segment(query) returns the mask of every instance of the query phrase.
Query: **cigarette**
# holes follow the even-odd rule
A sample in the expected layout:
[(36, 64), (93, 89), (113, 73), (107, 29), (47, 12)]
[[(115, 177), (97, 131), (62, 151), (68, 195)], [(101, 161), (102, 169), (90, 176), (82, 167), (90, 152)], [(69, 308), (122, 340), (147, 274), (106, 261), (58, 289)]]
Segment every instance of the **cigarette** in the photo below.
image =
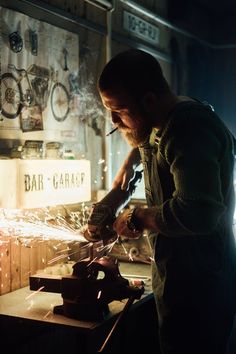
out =
[(118, 127), (114, 128), (113, 130), (106, 134), (106, 136), (108, 136), (114, 133), (118, 128)]

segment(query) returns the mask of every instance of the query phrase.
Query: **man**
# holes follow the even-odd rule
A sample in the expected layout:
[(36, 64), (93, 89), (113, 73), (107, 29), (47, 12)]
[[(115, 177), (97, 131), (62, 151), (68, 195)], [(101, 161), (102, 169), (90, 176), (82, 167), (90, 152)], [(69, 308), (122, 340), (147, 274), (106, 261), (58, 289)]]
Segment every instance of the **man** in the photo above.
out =
[(133, 178), (135, 169), (139, 164), (143, 165), (147, 207), (139, 207), (120, 213), (113, 226), (114, 230), (120, 235), (132, 238), (138, 238), (144, 229), (149, 232), (149, 239), (153, 249), (152, 282), (158, 313), (160, 346), (163, 354), (225, 354), (233, 323), (236, 304), (235, 288), (236, 276), (235, 266), (236, 262), (235, 242), (232, 229), (235, 201), (233, 180), (234, 160), (234, 138), (225, 125), (214, 112), (211, 107), (188, 97), (176, 96), (171, 90), (156, 59), (147, 53), (139, 50), (128, 50), (117, 55), (105, 66), (98, 81), (98, 88), (104, 106), (110, 113), (114, 124), (133, 148), (124, 162), (115, 178), (113, 185), (120, 185), (125, 189)]

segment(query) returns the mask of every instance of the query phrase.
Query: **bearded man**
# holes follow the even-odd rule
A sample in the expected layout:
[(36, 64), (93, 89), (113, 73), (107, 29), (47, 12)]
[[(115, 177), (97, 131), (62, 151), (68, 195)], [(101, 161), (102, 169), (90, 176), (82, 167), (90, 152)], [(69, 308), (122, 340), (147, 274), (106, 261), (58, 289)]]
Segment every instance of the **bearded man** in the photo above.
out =
[(143, 167), (147, 207), (137, 207), (120, 213), (113, 225), (114, 230), (120, 235), (132, 238), (141, 237), (143, 230), (147, 231), (153, 251), (152, 274), (152, 286), (156, 304), (159, 322), (158, 334), (162, 354), (225, 354), (233, 323), (236, 305), (236, 251), (232, 225), (235, 205), (234, 179), (235, 139), (224, 123), (209, 105), (204, 104), (190, 97), (178, 96), (173, 93), (164, 76), (160, 64), (152, 55), (140, 50), (131, 49), (118, 54), (107, 63), (98, 79), (98, 89), (104, 106), (111, 114), (112, 122), (116, 126), (132, 148), (114, 179), (113, 186), (120, 185), (123, 190), (127, 188), (134, 175), (135, 170), (141, 163)]

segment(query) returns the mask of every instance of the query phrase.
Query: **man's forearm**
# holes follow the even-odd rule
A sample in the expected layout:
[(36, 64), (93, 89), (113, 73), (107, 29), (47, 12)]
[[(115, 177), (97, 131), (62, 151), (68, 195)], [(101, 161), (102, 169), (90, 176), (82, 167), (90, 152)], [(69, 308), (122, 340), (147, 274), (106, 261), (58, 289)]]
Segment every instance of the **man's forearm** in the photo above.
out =
[(141, 158), (140, 153), (138, 148), (133, 148), (129, 153), (123, 164), (123, 166), (132, 167), (135, 169), (138, 165), (139, 166), (141, 162)]

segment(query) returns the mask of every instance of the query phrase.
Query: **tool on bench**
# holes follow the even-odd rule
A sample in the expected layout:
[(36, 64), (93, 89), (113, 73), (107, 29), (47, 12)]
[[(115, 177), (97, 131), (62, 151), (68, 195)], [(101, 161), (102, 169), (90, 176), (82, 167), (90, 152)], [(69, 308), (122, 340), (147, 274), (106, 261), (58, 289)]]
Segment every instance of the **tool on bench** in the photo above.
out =
[(111, 242), (113, 242), (117, 239), (117, 235), (112, 226), (119, 212), (127, 205), (130, 200), (132, 195), (136, 188), (136, 184), (141, 180), (142, 176), (142, 171), (136, 171), (133, 180), (130, 182), (128, 190), (121, 190), (120, 185), (115, 188), (111, 189), (103, 199), (97, 203), (94, 204), (87, 222), (87, 226), (83, 234), (86, 239), (91, 242), (95, 242), (103, 240), (104, 244)]
[(118, 262), (115, 257), (105, 256), (97, 260), (85, 259), (74, 264), (72, 275), (59, 277), (34, 275), (30, 276), (30, 290), (37, 290), (42, 287), (41, 291), (61, 293), (63, 300), (63, 304), (54, 307), (54, 313), (64, 315), (68, 317), (83, 320), (99, 321), (104, 319), (109, 312), (108, 304), (115, 300), (122, 300), (128, 298), (139, 299), (144, 291), (144, 287), (129, 285), (129, 281), (120, 274), (118, 266)]

